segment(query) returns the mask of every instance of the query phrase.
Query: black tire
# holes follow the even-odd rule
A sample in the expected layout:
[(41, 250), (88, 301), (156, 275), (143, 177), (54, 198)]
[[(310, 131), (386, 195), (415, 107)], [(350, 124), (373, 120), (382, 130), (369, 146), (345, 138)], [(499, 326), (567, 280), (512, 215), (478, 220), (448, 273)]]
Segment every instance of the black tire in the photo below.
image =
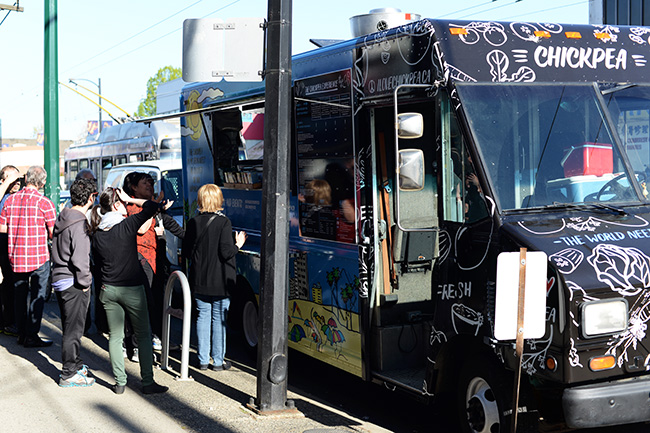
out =
[(489, 362), (480, 356), (466, 362), (460, 370), (457, 398), (458, 417), (462, 433), (506, 433), (510, 431), (511, 416), (504, 417), (504, 412), (510, 412), (511, 408), (513, 379), (511, 374), (507, 374), (502, 367)]
[(241, 326), (243, 341), (246, 348), (249, 353), (256, 353), (258, 344), (258, 321), (259, 317), (257, 304), (254, 297), (251, 297), (244, 301), (241, 313)]
[(246, 351), (250, 355), (255, 356), (257, 351), (258, 339), (258, 307), (255, 295), (251, 287), (244, 279), (238, 280), (237, 289), (231, 296), (231, 313), (229, 317), (229, 322), (236, 331), (238, 339), (238, 343), (243, 345)]

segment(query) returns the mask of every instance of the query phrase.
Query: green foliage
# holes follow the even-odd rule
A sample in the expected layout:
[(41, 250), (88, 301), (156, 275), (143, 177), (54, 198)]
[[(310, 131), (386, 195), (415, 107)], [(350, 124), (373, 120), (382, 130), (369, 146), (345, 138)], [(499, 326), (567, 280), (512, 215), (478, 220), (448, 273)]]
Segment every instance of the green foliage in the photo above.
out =
[(160, 68), (156, 74), (147, 81), (147, 94), (146, 99), (142, 100), (134, 116), (143, 117), (147, 117), (155, 115), (157, 106), (156, 97), (158, 86), (162, 83), (173, 80), (182, 76), (181, 68), (175, 68), (171, 66), (167, 66)]

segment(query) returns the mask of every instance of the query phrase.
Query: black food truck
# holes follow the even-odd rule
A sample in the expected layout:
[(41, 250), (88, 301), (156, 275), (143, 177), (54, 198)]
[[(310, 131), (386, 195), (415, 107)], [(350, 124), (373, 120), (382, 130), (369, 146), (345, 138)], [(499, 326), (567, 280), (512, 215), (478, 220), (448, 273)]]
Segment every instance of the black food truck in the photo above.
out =
[[(464, 432), (507, 432), (512, 416), (512, 377), (518, 365), (513, 340), (498, 340), (494, 334), (498, 255), (517, 251), (544, 252), (547, 258), (541, 266), (545, 296), (543, 337), (525, 340), (521, 362), (524, 374), (517, 412), (521, 420), (540, 420), (580, 428), (650, 421), (650, 202), (647, 184), (650, 168), (650, 28), (517, 22), (448, 21), (424, 19), (295, 55), (292, 66), (293, 86), (290, 213), (291, 219), (287, 330), (290, 347), (363, 378), (441, 402), (454, 402)], [(225, 209), (236, 230), (245, 230), (250, 237), (237, 259), (238, 287), (232, 305), (249, 346), (255, 347), (259, 287), (263, 150), (264, 84), (222, 82), (188, 84), (183, 90), (180, 111), (202, 109), (197, 113), (181, 113), (186, 214), (195, 212), (197, 187), (212, 181), (223, 187)]]

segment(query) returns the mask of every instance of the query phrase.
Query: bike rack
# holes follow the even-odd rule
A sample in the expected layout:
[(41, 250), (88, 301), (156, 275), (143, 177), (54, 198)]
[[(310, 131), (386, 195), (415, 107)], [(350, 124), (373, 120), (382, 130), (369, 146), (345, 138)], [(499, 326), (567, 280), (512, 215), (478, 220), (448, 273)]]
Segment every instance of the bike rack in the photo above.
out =
[(169, 278), (165, 290), (163, 308), (162, 356), (161, 357), (161, 367), (163, 370), (174, 371), (168, 366), (169, 351), (170, 317), (173, 315), (179, 317), (173, 313), (171, 307), (171, 300), (173, 284), (177, 278), (181, 284), (183, 295), (183, 313), (181, 318), (183, 324), (181, 349), (181, 367), (180, 376), (175, 380), (186, 381), (193, 381), (192, 377), (188, 376), (191, 317), (191, 297), (188, 280), (183, 272), (179, 271), (174, 271)]

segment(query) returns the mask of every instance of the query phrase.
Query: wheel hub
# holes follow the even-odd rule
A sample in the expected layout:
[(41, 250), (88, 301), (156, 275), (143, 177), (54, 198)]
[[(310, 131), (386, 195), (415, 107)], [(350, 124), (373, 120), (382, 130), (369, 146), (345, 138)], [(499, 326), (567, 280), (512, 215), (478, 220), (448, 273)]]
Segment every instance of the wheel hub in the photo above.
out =
[(473, 432), (480, 433), (499, 433), (500, 429), (499, 408), (493, 391), (487, 382), (482, 378), (474, 378), (470, 383), (468, 387), (466, 396), (467, 422)]

